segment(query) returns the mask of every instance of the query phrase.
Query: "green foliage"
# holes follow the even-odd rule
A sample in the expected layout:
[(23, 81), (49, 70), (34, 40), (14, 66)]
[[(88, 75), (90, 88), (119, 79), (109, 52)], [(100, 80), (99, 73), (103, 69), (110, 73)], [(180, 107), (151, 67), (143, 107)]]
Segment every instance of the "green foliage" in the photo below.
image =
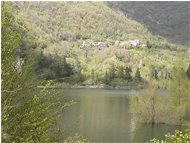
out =
[[(38, 55), (37, 69), (36, 73), (40, 79), (53, 80), (61, 82), (67, 81), (72, 83), (89, 84), (99, 84), (104, 83), (109, 84), (113, 80), (130, 82), (135, 81), (131, 79), (131, 76), (135, 74), (137, 68), (140, 67), (140, 72), (141, 78), (145, 81), (150, 79), (149, 71), (152, 65), (154, 65), (160, 79), (171, 79), (168, 73), (170, 73), (172, 68), (175, 63), (174, 61), (176, 57), (176, 50), (184, 48), (181, 46), (176, 47), (176, 45), (172, 44), (161, 38), (152, 35), (143, 26), (127, 17), (123, 14), (108, 7), (106, 2), (63, 2), (59, 3), (41, 2), (37, 3), (31, 2), (13, 2), (12, 14), (20, 21), (24, 21), (32, 34), (37, 40), (35, 43), (25, 47), (33, 47), (37, 52), (42, 51), (43, 55), (42, 56)], [(140, 45), (137, 47), (131, 47), (127, 45), (123, 48), (119, 45), (123, 42), (127, 44), (127, 40), (136, 39), (140, 41)], [(106, 46), (102, 48), (94, 48), (92, 45), (98, 42), (102, 42)], [(131, 67), (132, 72), (128, 73), (126, 69), (119, 69), (120, 66), (125, 67)], [(147, 40), (153, 48), (148, 49), (146, 45)], [(189, 58), (185, 56), (185, 62), (189, 63)], [(139, 77), (135, 80), (137, 81), (136, 85), (139, 84)], [(114, 70), (112, 70), (111, 64), (114, 64)], [(64, 64), (64, 56), (66, 59), (66, 64)], [(164, 73), (162, 78), (161, 78), (161, 72)], [(92, 69), (94, 69), (94, 73), (93, 75)]]
[(126, 2), (107, 2), (110, 6), (120, 10), (124, 13), (131, 17), (131, 18), (136, 20), (142, 24), (146, 27), (153, 33), (164, 37), (176, 43), (186, 44), (190, 44), (189, 41), (189, 26), (188, 28), (189, 22), (190, 21), (186, 20), (190, 18), (189, 15), (189, 2), (128, 2), (124, 1)]
[[(2, 74), (1, 72), (2, 77), (4, 80), (8, 80), (9, 79), (9, 75), (11, 75), (15, 73), (15, 70), (11, 68), (14, 65), (16, 65), (16, 61), (15, 59), (17, 51), (18, 48), (19, 50), (20, 35), (18, 32), (18, 28), (14, 25), (13, 25), (12, 21), (14, 21), (14, 17), (13, 17), (8, 13), (7, 9), (3, 4), (2, 9), (2, 20), (1, 24), (2, 38), (1, 37), (2, 43), (1, 42), (2, 48)], [(16, 30), (14, 31), (12, 30), (14, 26), (16, 27), (17, 31)], [(3, 82), (2, 87), (2, 88), (5, 86)]]
[(153, 65), (150, 70), (150, 78), (153, 79), (158, 79), (158, 73), (155, 67)]
[(183, 121), (185, 114), (185, 112), (188, 107), (190, 96), (190, 83), (186, 75), (184, 67), (183, 55), (179, 54), (177, 60), (176, 65), (173, 70), (172, 75), (172, 79), (170, 82), (169, 91), (170, 91), (168, 95), (169, 100), (168, 104), (168, 108), (170, 112), (168, 113), (169, 117), (173, 118), (173, 121), (176, 122), (180, 123)]
[(160, 122), (159, 119), (159, 112), (158, 114), (159, 106), (159, 102), (160, 98), (157, 94), (156, 92), (156, 88), (154, 87), (149, 87), (147, 90), (145, 95), (132, 95), (130, 99), (130, 106), (133, 113), (136, 113), (137, 119), (138, 119), (143, 122), (149, 123), (153, 123), (152, 124)]
[(177, 124), (181, 124), (184, 120), (186, 115), (189, 108), (190, 94), (190, 83), (185, 73), (183, 62), (183, 57), (181, 57), (177, 59), (176, 67), (173, 69), (173, 73), (172, 76), (173, 80), (170, 81), (169, 89), (168, 90), (164, 95), (160, 96), (158, 94), (155, 87), (158, 87), (152, 83), (154, 82), (150, 82), (150, 90), (148, 87), (148, 91), (147, 95), (142, 95), (132, 96), (131, 99), (131, 108), (135, 114), (136, 112), (139, 117), (141, 118), (137, 118), (144, 122), (157, 123)]
[(147, 48), (150, 48), (148, 49), (152, 48), (152, 46), (148, 40), (146, 43)]
[(121, 79), (125, 78), (124, 77), (124, 70), (123, 66), (120, 66), (118, 69), (117, 77)]
[(112, 64), (110, 70), (110, 79), (113, 80), (116, 76), (116, 72), (115, 74), (116, 71), (115, 66), (116, 65)]
[(190, 63), (187, 70), (186, 69), (186, 74), (189, 80), (190, 80)]
[(130, 67), (126, 67), (125, 71), (125, 75), (124, 79), (125, 79), (129, 82), (133, 81), (132, 80), (132, 76), (131, 75), (132, 71)]
[(136, 72), (135, 73), (134, 79), (137, 83), (138, 82), (142, 81), (141, 73), (140, 72), (140, 68), (137, 68)]
[(95, 71), (96, 70), (92, 69), (91, 74), (92, 84), (95, 84), (96, 82), (96, 78)]
[(28, 17), (25, 20), (31, 28), (36, 27), (38, 28), (32, 30), (35, 35), (40, 38), (40, 35), (46, 34), (46, 40), (49, 40), (53, 42), (64, 41), (74, 41), (82, 39), (82, 40), (91, 39), (95, 41), (106, 41), (107, 38), (120, 40), (128, 38), (128, 36), (133, 37), (143, 37), (138, 33), (145, 34), (149, 37), (149, 35), (145, 29), (140, 25), (134, 21), (125, 17), (122, 13), (115, 12), (107, 6), (106, 2), (84, 2), (86, 3), (78, 2), (72, 3), (68, 2), (56, 3), (42, 2), (44, 3), (37, 4), (33, 2), (28, 2), (24, 4), (20, 2), (15, 2), (14, 4), (17, 9), (20, 8), (16, 12), (19, 19)]
[(189, 143), (190, 141), (190, 130), (188, 129), (189, 130), (185, 130), (184, 132), (177, 130), (176, 130), (174, 134), (171, 134), (169, 133), (165, 135), (165, 139), (163, 140), (153, 139), (146, 143)]
[(110, 85), (112, 78), (111, 80), (110, 72), (106, 71), (103, 82), (108, 85)]
[(106, 69), (106, 73), (105, 73), (103, 82), (106, 84), (110, 85), (111, 81), (115, 78), (116, 78), (116, 74), (115, 71), (116, 73), (114, 64), (112, 64), (110, 69), (107, 71)]
[(1, 27), (2, 31), (2, 71), (1, 75), (2, 79), (2, 99), (1, 105), (2, 117), (2, 142), (7, 143), (17, 143), (46, 142), (46, 143), (50, 142), (51, 135), (49, 134), (49, 130), (53, 127), (58, 119), (60, 112), (64, 106), (60, 101), (59, 97), (52, 92), (45, 90), (51, 84), (48, 82), (44, 89), (40, 90), (36, 88), (39, 83), (36, 80), (33, 74), (33, 65), (31, 62), (33, 61), (29, 54), (26, 54), (24, 59), (21, 60), (19, 53), (17, 52), (21, 47), (22, 39), (24, 39), (20, 33), (22, 29), (20, 29), (19, 25), (12, 15), (7, 11), (11, 8), (4, 3), (2, 5), (2, 23)]
[(73, 74), (73, 70), (71, 66), (66, 62), (66, 58), (65, 57), (61, 57), (57, 56), (56, 58), (52, 57), (51, 55), (48, 57), (41, 53), (38, 57), (35, 69), (36, 74), (42, 79), (50, 80), (54, 79), (58, 79), (71, 76)]

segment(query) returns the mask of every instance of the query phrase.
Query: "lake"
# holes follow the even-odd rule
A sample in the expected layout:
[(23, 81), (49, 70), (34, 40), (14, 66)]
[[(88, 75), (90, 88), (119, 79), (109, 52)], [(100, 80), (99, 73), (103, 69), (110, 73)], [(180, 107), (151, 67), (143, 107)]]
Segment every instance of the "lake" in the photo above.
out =
[(72, 134), (78, 133), (88, 140), (98, 143), (142, 143), (154, 138), (162, 139), (166, 133), (170, 132), (174, 133), (175, 129), (185, 129), (180, 126), (175, 126), (162, 124), (156, 125), (147, 124), (139, 123), (135, 117), (133, 113), (130, 112), (129, 105), (129, 98), (128, 100), (129, 95), (136, 93), (137, 94), (143, 94), (143, 90), (136, 91), (132, 90), (125, 90), (103, 89), (63, 89), (63, 100), (66, 101), (74, 100), (77, 103), (67, 108), (63, 111), (61, 121), (59, 125), (62, 130), (72, 130)]

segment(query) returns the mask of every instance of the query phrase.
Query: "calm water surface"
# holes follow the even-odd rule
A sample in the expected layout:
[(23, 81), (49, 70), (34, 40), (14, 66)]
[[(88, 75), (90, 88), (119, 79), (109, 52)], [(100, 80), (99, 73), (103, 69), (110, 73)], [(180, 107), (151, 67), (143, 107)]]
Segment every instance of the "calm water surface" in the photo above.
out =
[(96, 89), (63, 89), (63, 100), (70, 101), (68, 100), (73, 100), (77, 103), (63, 111), (60, 126), (61, 130), (72, 130), (72, 134), (78, 133), (84, 136), (84, 138), (97, 143), (142, 143), (155, 137), (156, 138), (162, 139), (166, 133), (171, 132), (173, 133), (175, 129), (183, 129), (179, 126), (157, 125), (144, 124), (137, 122), (134, 116), (129, 109), (129, 103), (128, 96), (134, 93), (143, 94), (143, 91), (116, 90)]

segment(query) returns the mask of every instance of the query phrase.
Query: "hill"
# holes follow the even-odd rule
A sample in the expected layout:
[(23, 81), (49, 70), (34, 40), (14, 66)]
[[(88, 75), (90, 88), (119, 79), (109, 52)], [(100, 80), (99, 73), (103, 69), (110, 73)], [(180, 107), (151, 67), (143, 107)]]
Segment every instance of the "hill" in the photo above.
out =
[(172, 41), (172, 42), (189, 45), (190, 43), (190, 2), (168, 2), (164, 1), (166, 2), (109, 2), (109, 6), (113, 8), (121, 10), (123, 12), (129, 16), (142, 24), (146, 27), (154, 34), (159, 35), (168, 39)]
[[(140, 72), (143, 80), (149, 80), (153, 77), (156, 81), (157, 75), (159, 79), (168, 79), (173, 66), (176, 60), (177, 52), (180, 48), (186, 50), (186, 47), (170, 43), (160, 37), (152, 35), (145, 27), (118, 11), (112, 9), (104, 2), (13, 2), (13, 8), (10, 9), (18, 22), (24, 22), (36, 42), (35, 46), (38, 52), (36, 69), (35, 70), (40, 79), (52, 79), (59, 82), (63, 82), (89, 84), (98, 84), (102, 83), (111, 84), (116, 84), (120, 83), (128, 85), (131, 80), (131, 76), (135, 80), (136, 73)], [(184, 58), (186, 63), (189, 61), (188, 58)], [(152, 73), (157, 74), (152, 77)]]
[(16, 16), (19, 20), (23, 20), (27, 23), (28, 27), (30, 27), (35, 35), (42, 35), (53, 42), (58, 42), (62, 40), (69, 40), (90, 39), (98, 41), (104, 41), (108, 39), (121, 40), (136, 38), (142, 39), (149, 38), (153, 38), (150, 34), (147, 29), (146, 29), (141, 25), (135, 21), (128, 18), (120, 12), (116, 12), (111, 9), (107, 7), (106, 3), (100, 2), (63, 2), (59, 3), (51, 2), (15, 2), (16, 10), (17, 8)]

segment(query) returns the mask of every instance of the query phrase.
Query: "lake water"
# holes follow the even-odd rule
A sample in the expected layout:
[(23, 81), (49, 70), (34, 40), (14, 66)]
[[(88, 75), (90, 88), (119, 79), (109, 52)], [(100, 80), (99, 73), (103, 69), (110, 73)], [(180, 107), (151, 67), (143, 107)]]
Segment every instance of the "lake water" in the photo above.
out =
[(175, 129), (183, 129), (179, 126), (171, 126), (162, 124), (158, 125), (145, 124), (137, 122), (134, 116), (130, 111), (129, 106), (129, 102), (128, 97), (135, 92), (140, 94), (144, 91), (115, 90), (97, 89), (65, 89), (61, 92), (63, 92), (63, 100), (70, 101), (68, 100), (73, 100), (77, 103), (67, 108), (63, 111), (62, 118), (60, 124), (60, 128), (63, 130), (72, 130), (72, 134), (78, 133), (88, 140), (98, 143), (142, 143), (147, 141), (153, 138), (157, 138), (162, 139), (166, 133), (170, 132), (174, 133)]

